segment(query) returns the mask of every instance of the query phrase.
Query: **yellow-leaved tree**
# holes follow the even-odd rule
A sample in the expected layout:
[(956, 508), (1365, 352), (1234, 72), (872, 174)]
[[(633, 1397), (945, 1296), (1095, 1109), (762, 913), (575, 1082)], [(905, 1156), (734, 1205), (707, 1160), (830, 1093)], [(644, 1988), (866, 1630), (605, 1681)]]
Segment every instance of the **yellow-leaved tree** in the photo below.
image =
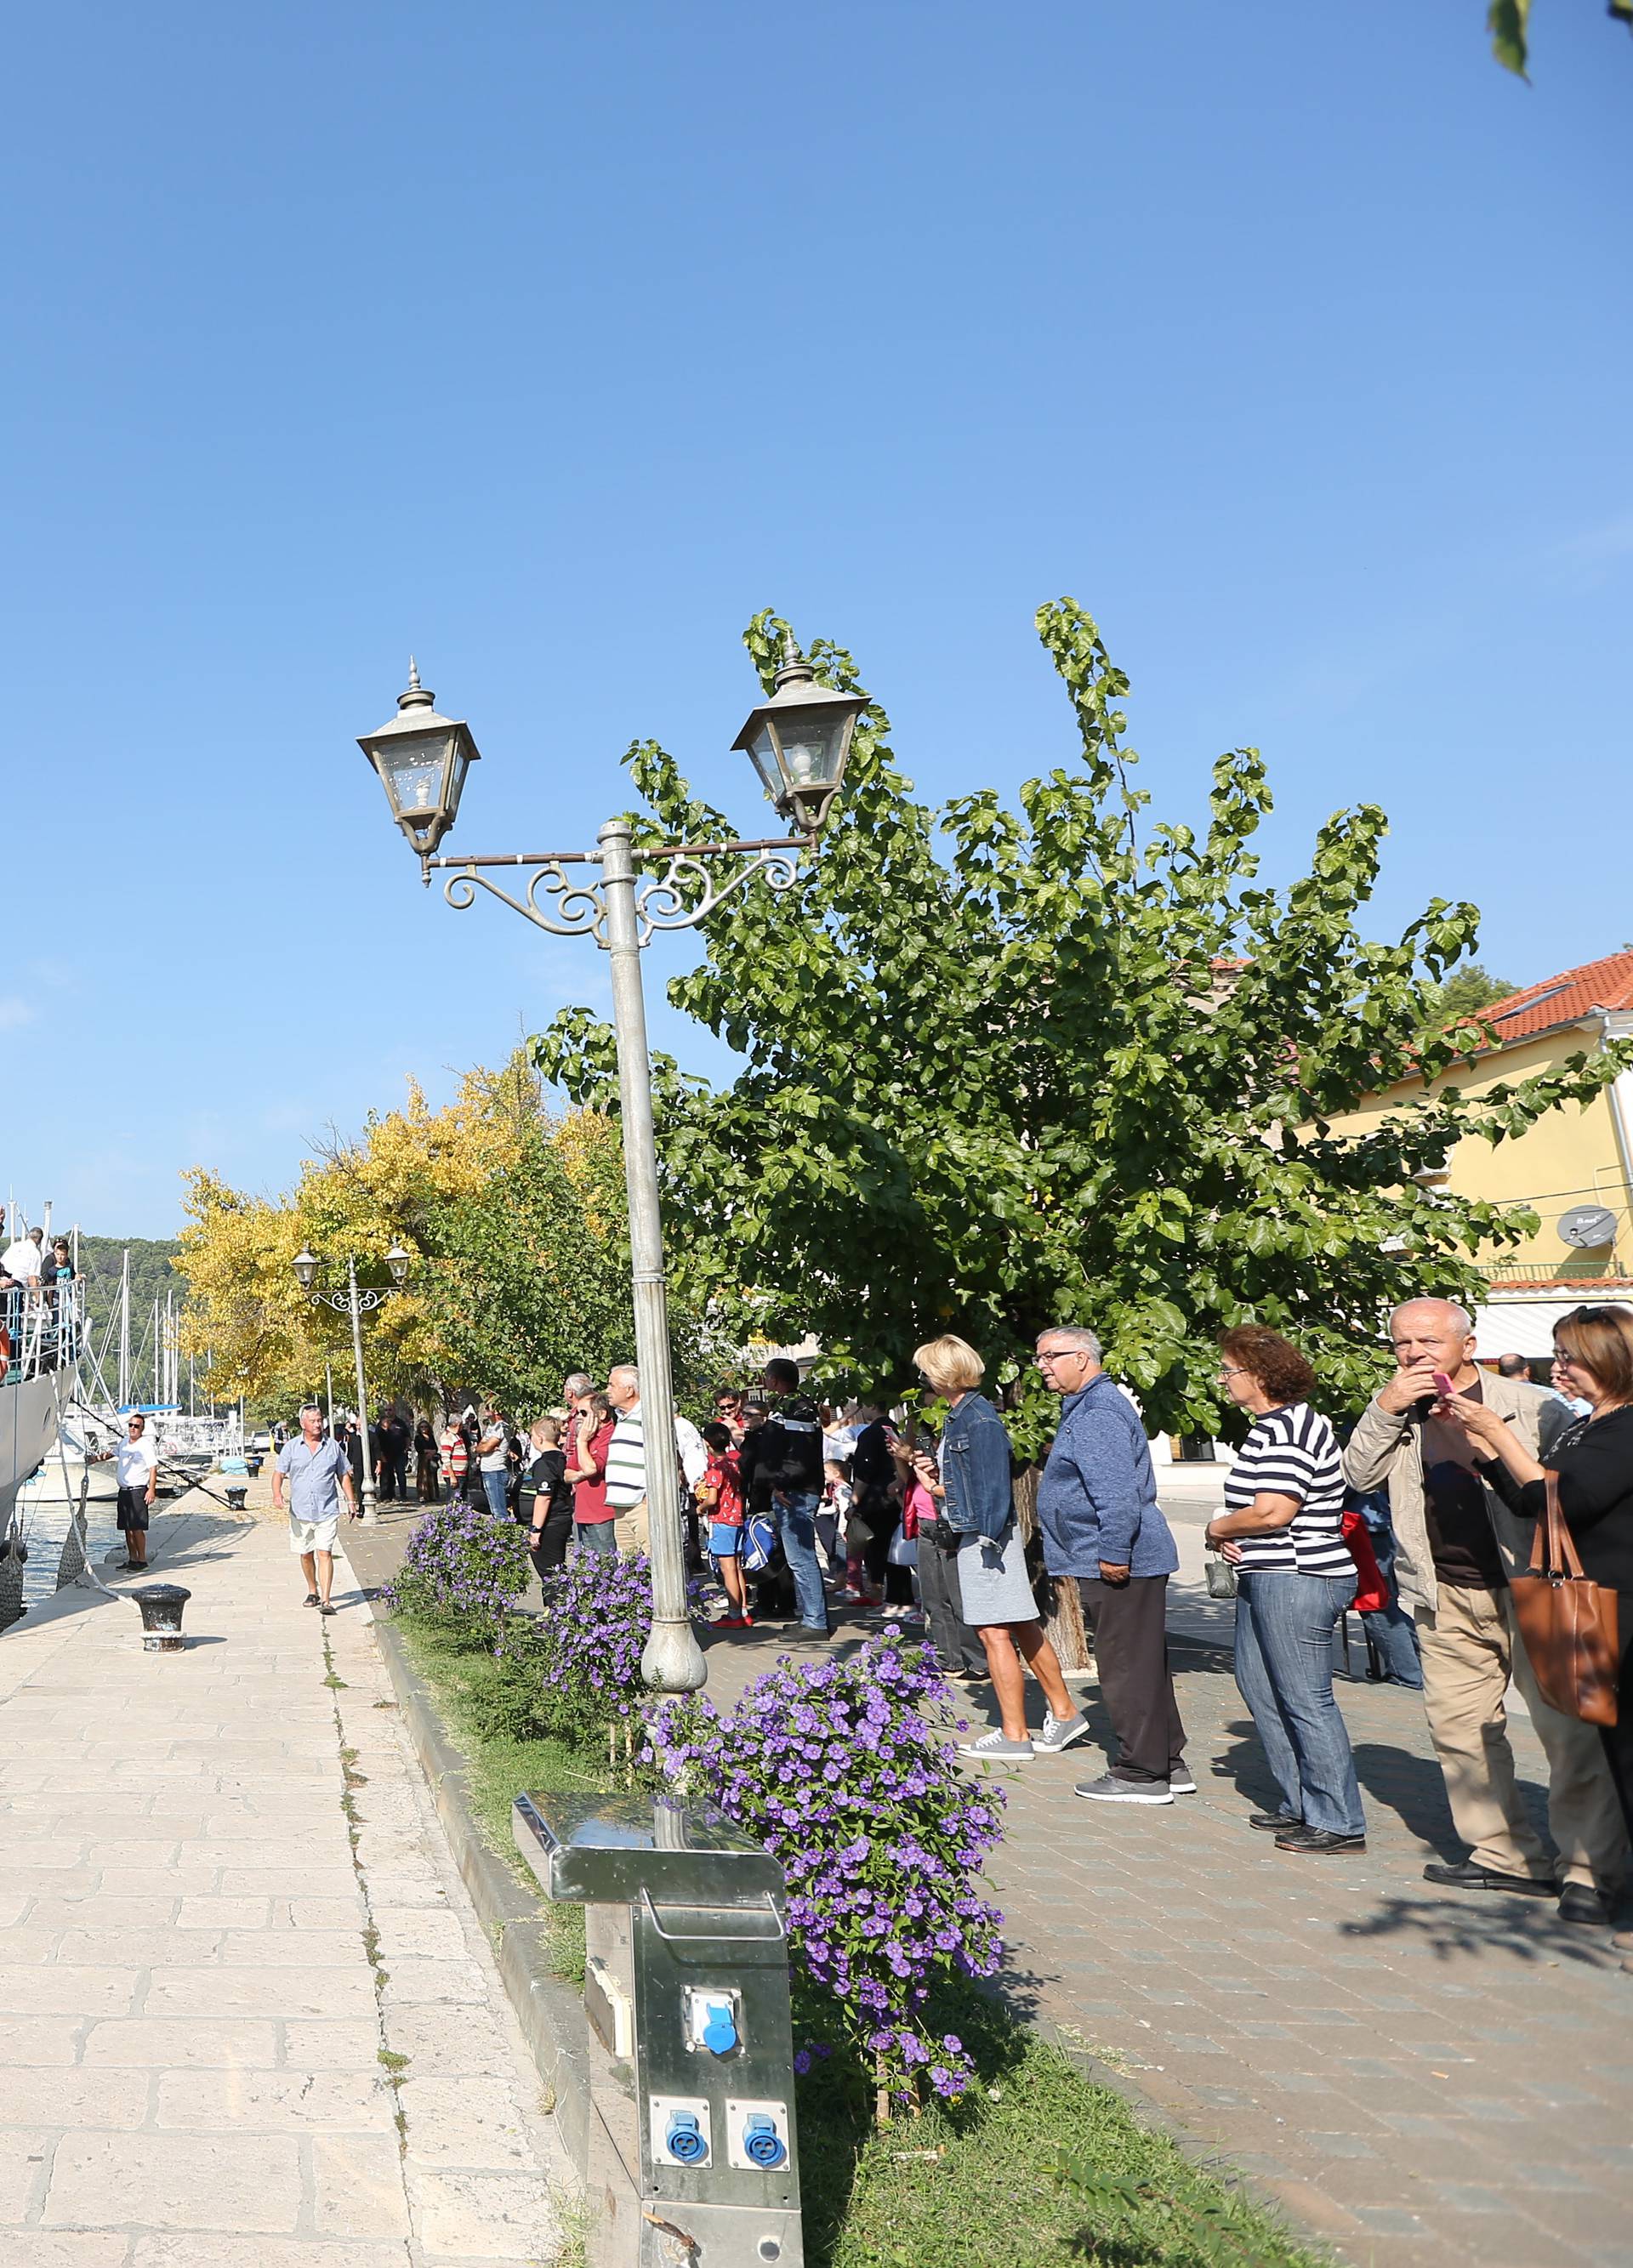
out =
[[(511, 1416), (524, 1419), (558, 1400), (564, 1375), (580, 1367), (602, 1378), (612, 1362), (633, 1359), (626, 1211), (617, 1126), (595, 1110), (550, 1115), (537, 1073), (521, 1054), (499, 1071), (471, 1070), (451, 1105), (433, 1112), (413, 1085), (403, 1108), (370, 1116), (357, 1140), (335, 1139), (303, 1166), (292, 1192), (273, 1199), (244, 1195), (202, 1167), (187, 1174), (187, 1225), (177, 1263), (190, 1285), (185, 1345), (214, 1352), (214, 1377), (259, 1418), (286, 1412), (298, 1397), (322, 1388), (326, 1364), (333, 1367), (336, 1399), (353, 1400), (349, 1320), (302, 1292), (292, 1263), (304, 1244), (325, 1262), (324, 1288), (344, 1288), (347, 1255), (357, 1257), (360, 1282), (388, 1294), (366, 1321), (366, 1360), (372, 1397), (405, 1398), (428, 1409), (471, 1395), (493, 1395)], [(698, 1368), (702, 1335), (693, 1317), (680, 1312), (672, 1332), (678, 1384), (685, 1393)], [(392, 1291), (383, 1256), (395, 1241), (413, 1256), (405, 1287)]]

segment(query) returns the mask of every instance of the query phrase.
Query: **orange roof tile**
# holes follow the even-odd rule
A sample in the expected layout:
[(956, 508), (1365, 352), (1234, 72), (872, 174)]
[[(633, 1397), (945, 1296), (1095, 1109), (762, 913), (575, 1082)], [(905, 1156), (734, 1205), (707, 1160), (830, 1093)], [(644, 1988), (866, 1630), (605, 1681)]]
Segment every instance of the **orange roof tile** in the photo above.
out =
[(1633, 950), (1625, 950), (1527, 986), (1478, 1012), (1482, 1020), (1493, 1026), (1500, 1045), (1504, 1046), (1578, 1020), (1593, 1008), (1633, 1009)]

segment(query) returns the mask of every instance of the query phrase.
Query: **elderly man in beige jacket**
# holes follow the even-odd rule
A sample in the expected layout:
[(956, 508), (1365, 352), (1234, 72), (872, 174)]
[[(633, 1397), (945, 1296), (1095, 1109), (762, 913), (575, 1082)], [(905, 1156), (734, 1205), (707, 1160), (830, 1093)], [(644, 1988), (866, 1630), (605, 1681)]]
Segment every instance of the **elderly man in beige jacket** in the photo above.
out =
[(1477, 1368), (1472, 1319), (1454, 1302), (1426, 1296), (1397, 1307), (1389, 1321), (1398, 1370), (1363, 1412), (1342, 1455), (1347, 1479), (1359, 1491), (1387, 1484), (1401, 1594), (1414, 1613), (1422, 1655), (1425, 1707), (1455, 1826), (1470, 1850), (1467, 1861), (1424, 1867), (1425, 1879), (1454, 1887), (1549, 1896), (1556, 1888), (1555, 1869), (1519, 1798), (1504, 1704), (1511, 1677), (1523, 1697), (1549, 1762), (1548, 1822), (1563, 1872), (1560, 1918), (1600, 1925), (1627, 1866), (1627, 1839), (1596, 1728), (1554, 1711), (1541, 1697), (1516, 1627), (1507, 1578), (1528, 1562), (1534, 1529), (1511, 1515), (1477, 1473), (1462, 1429), (1436, 1415), (1437, 1373), (1504, 1416), (1535, 1454), (1540, 1416), (1547, 1397), (1531, 1385)]

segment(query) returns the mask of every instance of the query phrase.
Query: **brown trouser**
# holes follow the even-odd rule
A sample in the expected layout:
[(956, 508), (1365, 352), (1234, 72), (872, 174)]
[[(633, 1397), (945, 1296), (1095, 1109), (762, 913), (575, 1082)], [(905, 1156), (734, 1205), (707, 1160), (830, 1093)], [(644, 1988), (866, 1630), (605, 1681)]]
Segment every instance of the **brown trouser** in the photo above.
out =
[(615, 1538), (619, 1553), (635, 1555), (647, 1551), (649, 1547), (649, 1528), (647, 1499), (643, 1497), (635, 1506), (614, 1515)]
[(1627, 1869), (1627, 1835), (1598, 1729), (1560, 1713), (1543, 1701), (1516, 1629), (1508, 1592), (1440, 1583), (1437, 1607), (1414, 1606), (1422, 1663), (1426, 1712), (1457, 1832), (1468, 1845), (1472, 1862), (1492, 1872), (1552, 1880), (1556, 1870), (1521, 1800), (1507, 1727), (1505, 1697), (1511, 1677), (1525, 1700), (1548, 1764), (1548, 1822), (1564, 1881), (1612, 1892)]

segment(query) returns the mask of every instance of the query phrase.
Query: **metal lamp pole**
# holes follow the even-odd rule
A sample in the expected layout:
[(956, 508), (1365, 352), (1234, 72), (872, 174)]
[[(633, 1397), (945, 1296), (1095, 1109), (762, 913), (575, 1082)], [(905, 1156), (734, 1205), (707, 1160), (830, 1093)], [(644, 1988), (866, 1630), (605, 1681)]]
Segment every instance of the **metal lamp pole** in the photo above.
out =
[[(542, 929), (559, 936), (590, 936), (610, 954), (632, 1255), (632, 1298), (646, 1465), (653, 1593), (653, 1627), (640, 1662), (646, 1683), (660, 1692), (689, 1692), (704, 1685), (707, 1671), (687, 1607), (661, 1217), (641, 956), (655, 932), (699, 926), (730, 893), (758, 875), (779, 892), (792, 887), (840, 786), (854, 724), (867, 697), (822, 687), (789, 639), (773, 696), (756, 708), (735, 744), (748, 751), (778, 811), (804, 827), (802, 836), (636, 848), (630, 821), (613, 818), (598, 830), (598, 851), (442, 858), (431, 855), (453, 823), (469, 764), (479, 754), (465, 723), (439, 717), (412, 665), (397, 717), (359, 743), (384, 784), (394, 817), (418, 856), (427, 887), (432, 867), (448, 869), (444, 900), (457, 910), (469, 909), (481, 887)], [(489, 877), (491, 868), (528, 869), (525, 897), (513, 896)], [(576, 871), (599, 865), (599, 880)]]
[[(358, 1286), (355, 1256), (347, 1255), (347, 1289), (344, 1292), (324, 1292), (314, 1283), (321, 1261), (305, 1248), (292, 1263), (311, 1305), (326, 1304), (337, 1313), (350, 1315), (362, 1455), (362, 1523), (369, 1528), (378, 1523), (377, 1491), (373, 1474), (367, 1401), (360, 1317), (380, 1307), (388, 1292)], [(406, 1278), (410, 1256), (395, 1244), (387, 1256), (394, 1279), (394, 1288), (400, 1288)], [(331, 1428), (333, 1419), (332, 1374), (329, 1386)]]

